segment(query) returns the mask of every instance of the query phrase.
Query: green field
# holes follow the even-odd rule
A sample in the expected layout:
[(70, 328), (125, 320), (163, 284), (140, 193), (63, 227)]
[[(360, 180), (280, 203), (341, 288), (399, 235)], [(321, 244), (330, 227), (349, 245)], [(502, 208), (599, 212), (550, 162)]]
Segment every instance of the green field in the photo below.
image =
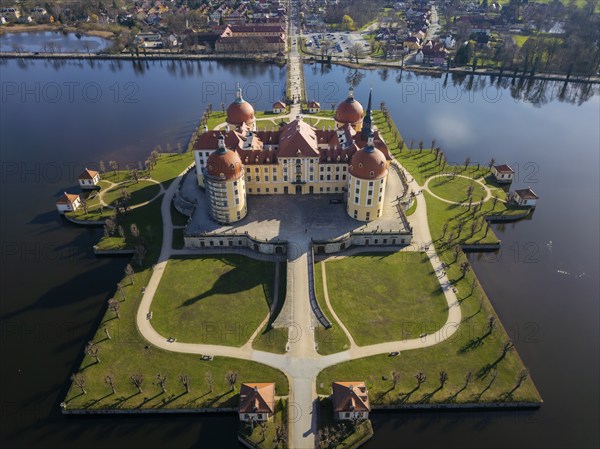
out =
[[(539, 402), (541, 398), (530, 377), (526, 378), (520, 387), (507, 395), (517, 384), (517, 377), (525, 368), (515, 349), (511, 349), (503, 356), (504, 345), (509, 338), (473, 272), (469, 270), (463, 277), (459, 266), (468, 260), (461, 253), (456, 260), (450, 249), (438, 253), (442, 261), (447, 264), (447, 275), (457, 290), (457, 296), (461, 307), (462, 319), (457, 332), (450, 338), (430, 347), (404, 351), (397, 357), (390, 357), (386, 354), (359, 359), (333, 366), (321, 372), (317, 378), (318, 394), (329, 394), (331, 381), (342, 379), (366, 380), (370, 393), (371, 402), (375, 404), (405, 404), (448, 402), (464, 403), (477, 402)], [(427, 381), (417, 390), (415, 375), (421, 371), (426, 375)], [(448, 376), (448, 382), (440, 389), (439, 374), (444, 370)], [(393, 370), (400, 374), (399, 384), (394, 389), (391, 380)], [(488, 319), (494, 317), (495, 325), (491, 333), (488, 332)], [(465, 387), (465, 378), (470, 371), (472, 378)]]
[[(86, 394), (82, 394), (80, 388), (72, 384), (65, 401), (68, 409), (96, 409), (181, 408), (237, 406), (239, 385), (243, 382), (264, 381), (275, 381), (278, 395), (286, 395), (288, 391), (287, 377), (279, 371), (255, 362), (216, 356), (211, 362), (201, 361), (198, 356), (165, 351), (152, 346), (138, 332), (135, 318), (141, 298), (141, 288), (147, 284), (152, 272), (148, 265), (136, 273), (132, 285), (127, 277), (121, 281), (125, 297), (124, 301), (119, 292), (113, 293), (120, 305), (120, 318), (116, 318), (115, 313), (107, 310), (92, 340), (98, 346), (100, 363), (90, 356), (85, 356), (78, 371), (85, 379)], [(225, 374), (230, 370), (239, 373), (235, 390), (231, 391), (225, 380)], [(130, 382), (130, 376), (138, 373), (143, 375), (142, 394)], [(178, 378), (182, 373), (190, 376), (190, 392), (186, 393)], [(156, 381), (157, 373), (167, 377), (166, 393), (162, 393)], [(107, 375), (113, 376), (116, 393), (112, 394), (110, 388), (104, 383)], [(206, 381), (207, 372), (211, 374), (215, 385), (211, 393)], [(111, 338), (106, 338), (105, 327)]]
[(361, 346), (384, 342), (415, 338), (424, 332), (432, 332), (440, 328), (446, 320), (448, 314), (446, 301), (429, 259), (424, 253), (397, 252), (389, 253), (363, 254), (326, 262), (327, 284), (331, 304), (338, 316), (346, 326), (357, 344)]
[(103, 199), (105, 203), (114, 207), (119, 199), (122, 197), (122, 190), (126, 189), (131, 196), (129, 203), (131, 207), (151, 200), (158, 195), (160, 191), (160, 187), (158, 184), (145, 180), (139, 180), (138, 182), (130, 181), (113, 187), (109, 190), (103, 192)]
[(278, 305), (269, 321), (263, 328), (252, 343), (254, 349), (281, 354), (285, 353), (288, 339), (288, 328), (273, 328), (272, 323), (278, 316), (285, 301), (287, 281), (287, 263), (280, 263), (279, 272), (279, 278)]
[(449, 201), (467, 203), (468, 201), (468, 196), (467, 192), (468, 188), (472, 188), (472, 199), (473, 203), (481, 201), (487, 193), (482, 189), (480, 184), (468, 179), (458, 176), (440, 176), (431, 180), (428, 185), (429, 189), (436, 195)]
[(226, 256), (208, 256), (200, 258), (176, 258), (169, 260), (152, 305), (153, 325), (158, 332), (165, 336), (172, 336), (182, 342), (215, 344), (233, 346), (242, 346), (251, 336), (268, 314), (268, 308), (272, 300), (274, 284), (274, 264), (234, 255)]
[(332, 324), (331, 328), (327, 329), (320, 325), (315, 328), (315, 340), (317, 344), (318, 354), (325, 355), (343, 351), (349, 349), (350, 345), (348, 338), (338, 323), (334, 318), (326, 304), (324, 296), (324, 291), (322, 275), (322, 261), (314, 264), (315, 290), (317, 300), (321, 309), (324, 314)]

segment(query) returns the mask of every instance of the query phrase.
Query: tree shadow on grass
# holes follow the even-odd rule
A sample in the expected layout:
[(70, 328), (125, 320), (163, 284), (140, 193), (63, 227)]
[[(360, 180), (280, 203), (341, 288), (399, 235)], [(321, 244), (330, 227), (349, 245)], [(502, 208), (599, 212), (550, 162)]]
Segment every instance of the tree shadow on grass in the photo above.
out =
[(141, 393), (138, 392), (136, 392), (127, 397), (123, 396), (119, 397), (118, 400), (111, 405), (111, 408), (120, 408), (120, 406), (130, 399)]
[(144, 399), (136, 408), (140, 409), (141, 408), (147, 403), (160, 396), (165, 393), (162, 392), (162, 391), (149, 398), (144, 398)]
[(114, 393), (110, 392), (104, 396), (89, 402), (83, 407), (86, 408), (91, 408), (96, 404), (109, 397), (113, 395), (113, 394)]
[[(198, 295), (183, 302), (179, 307), (190, 306), (203, 299), (216, 295), (231, 295), (252, 289), (263, 284), (262, 280), (260, 276), (256, 276), (239, 266), (237, 266), (223, 274), (218, 278), (210, 289)], [(265, 294), (271, 290), (268, 286), (264, 288)]]

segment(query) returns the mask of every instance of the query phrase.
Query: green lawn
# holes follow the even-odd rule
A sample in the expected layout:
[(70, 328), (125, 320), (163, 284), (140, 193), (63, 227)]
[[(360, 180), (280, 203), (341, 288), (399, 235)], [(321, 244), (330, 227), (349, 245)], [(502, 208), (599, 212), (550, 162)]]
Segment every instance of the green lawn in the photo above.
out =
[(263, 449), (282, 449), (288, 446), (282, 441), (276, 443), (276, 431), (277, 427), (283, 427), (287, 435), (288, 418), (287, 401), (284, 399), (279, 399), (275, 405), (275, 413), (271, 421), (267, 421), (263, 423), (253, 425), (249, 422), (240, 422), (238, 434), (250, 444), (255, 447)]
[(234, 346), (240, 346), (247, 342), (250, 337), (267, 315), (272, 298), (274, 283), (274, 264), (258, 261), (235, 255), (226, 256), (208, 256), (200, 258), (177, 258), (169, 260), (153, 302), (153, 325), (158, 332), (165, 336), (172, 336), (183, 342), (204, 343)]
[(162, 183), (164, 188), (167, 189), (171, 182), (187, 167), (194, 161), (192, 152), (182, 153), (160, 154), (156, 165), (151, 172), (152, 179)]
[[(99, 191), (95, 190), (96, 191), (84, 192), (83, 196), (86, 200), (88, 209), (86, 214), (83, 208), (80, 208), (75, 211), (69, 212), (65, 215), (79, 220), (98, 221), (105, 220), (115, 214), (113, 209), (101, 206), (99, 199), (100, 198)], [(105, 182), (101, 181), (97, 184), (103, 188), (109, 184)]]
[(468, 198), (467, 189), (472, 187), (472, 202), (480, 202), (485, 197), (486, 193), (482, 188), (480, 184), (468, 179), (458, 176), (440, 176), (431, 180), (428, 185), (431, 191), (440, 197), (450, 201), (468, 203)]
[[(161, 201), (157, 200), (146, 205), (129, 211), (119, 218), (118, 224), (122, 225), (126, 235), (123, 239), (117, 234), (113, 236), (104, 237), (96, 244), (100, 250), (123, 248), (134, 249), (138, 241), (130, 235), (130, 224), (136, 224), (146, 242), (149, 259), (158, 255), (162, 241), (162, 226)], [(192, 153), (174, 154), (160, 154), (157, 164), (152, 171), (152, 177), (163, 184), (165, 189), (193, 160)], [(110, 172), (102, 176), (106, 179), (117, 181), (117, 176), (120, 181), (130, 179), (128, 172), (117, 172), (117, 174)]]
[(417, 204), (418, 204), (416, 200), (414, 200), (412, 205), (405, 211), (405, 215), (408, 216), (412, 215), (416, 210), (417, 208)]
[[(457, 332), (450, 338), (433, 346), (416, 350), (402, 351), (400, 356), (390, 357), (386, 354), (359, 359), (333, 366), (321, 372), (317, 378), (318, 394), (329, 394), (331, 381), (342, 379), (364, 379), (370, 391), (370, 397), (373, 404), (407, 403), (412, 404), (423, 402), (450, 402), (465, 403), (478, 401), (485, 402), (505, 401), (524, 402), (540, 402), (539, 394), (530, 376), (509, 396), (505, 396), (516, 384), (516, 378), (525, 367), (515, 349), (510, 350), (502, 357), (504, 343), (510, 340), (484, 292), (471, 270), (462, 277), (459, 267), (467, 258), (461, 254), (456, 261), (450, 249), (439, 253), (441, 260), (448, 265), (447, 273), (450, 280), (454, 281), (462, 313), (462, 320)], [(426, 381), (417, 391), (415, 376), (421, 370), (427, 377)], [(448, 383), (440, 390), (439, 374), (442, 370), (448, 374)], [(392, 370), (400, 373), (400, 382), (394, 390), (391, 380)], [(488, 317), (494, 317), (496, 325), (491, 334), (487, 335)], [(472, 379), (465, 388), (465, 377), (468, 372), (472, 372)]]
[(288, 339), (288, 328), (273, 328), (272, 323), (278, 316), (284, 304), (286, 295), (287, 279), (287, 263), (280, 263), (279, 272), (279, 298), (278, 306), (270, 320), (256, 337), (252, 344), (253, 348), (259, 350), (282, 354), (286, 352), (286, 347)]
[(439, 283), (428, 258), (424, 253), (397, 252), (353, 256), (338, 260), (326, 262), (327, 284), (331, 304), (338, 316), (349, 330), (357, 344), (361, 346), (391, 341), (415, 338), (424, 332), (432, 332), (440, 328), (447, 319), (447, 305)]
[(129, 204), (133, 206), (153, 199), (160, 191), (160, 187), (158, 184), (145, 180), (139, 180), (138, 182), (130, 181), (113, 187), (109, 190), (103, 193), (103, 198), (105, 203), (110, 205), (115, 206), (117, 201), (122, 197), (122, 189), (126, 189), (131, 196)]
[(514, 35), (512, 35), (513, 40), (514, 40), (518, 47), (522, 47), (526, 41), (530, 38), (530, 36)]
[[(462, 274), (460, 266), (468, 261), (463, 253), (455, 254), (453, 250), (457, 243), (497, 243), (497, 238), (487, 228), (487, 223), (476, 228), (473, 236), (468, 225), (473, 221), (472, 212), (465, 206), (452, 205), (438, 200), (424, 191), (430, 228), (440, 259), (447, 265), (446, 274), (457, 290), (457, 296), (461, 306), (462, 320), (457, 332), (449, 339), (430, 347), (403, 352), (399, 357), (390, 357), (386, 354), (360, 359), (330, 367), (319, 374), (317, 382), (319, 394), (330, 394), (330, 383), (335, 380), (356, 378), (365, 380), (369, 388), (371, 400), (373, 404), (439, 402), (455, 402), (459, 403), (504, 401), (513, 402), (539, 402), (541, 398), (531, 378), (527, 377), (516, 390), (517, 378), (525, 368), (516, 350), (510, 348), (503, 357), (504, 346), (510, 339), (472, 270)], [(420, 183), (430, 176), (431, 165), (436, 165), (434, 152), (403, 151), (399, 154), (397, 147), (394, 154)], [(484, 203), (483, 207), (474, 217), (480, 224), (484, 214), (512, 214), (523, 213), (523, 209), (508, 207), (500, 200), (494, 209), (491, 200)], [(348, 290), (359, 292), (360, 286), (353, 286), (350, 281), (357, 277), (353, 274), (339, 279), (339, 284), (346, 283)], [(486, 177), (485, 181), (498, 198), (504, 199), (507, 195)], [(471, 177), (480, 178), (488, 173), (487, 168), (469, 167)], [(426, 375), (427, 381), (417, 390), (415, 376), (420, 370)], [(391, 373), (395, 369), (400, 375), (400, 381), (394, 390), (391, 380)], [(439, 374), (444, 370), (448, 376), (448, 382), (440, 389)], [(489, 317), (495, 318), (495, 326), (490, 335), (487, 331)], [(464, 224), (461, 236), (457, 237), (457, 225), (461, 220)], [(327, 264), (328, 281), (331, 277), (330, 272), (336, 262)], [(472, 372), (472, 380), (465, 386), (465, 375)], [(443, 231), (444, 223), (451, 223), (445, 235)], [(380, 272), (382, 263), (374, 264)], [(413, 285), (411, 279), (403, 284)], [(338, 305), (333, 303), (339, 316)], [(451, 232), (455, 238), (449, 240)]]
[(315, 328), (315, 339), (317, 343), (318, 353), (322, 355), (327, 355), (343, 351), (349, 349), (350, 345), (348, 338), (331, 313), (325, 302), (322, 275), (322, 261), (314, 264), (315, 286), (316, 296), (321, 309), (332, 325), (328, 330), (320, 325)]
[[(120, 319), (112, 311), (107, 310), (92, 340), (98, 345), (100, 364), (87, 355), (83, 358), (79, 371), (84, 377), (86, 394), (73, 384), (66, 395), (67, 409), (99, 409), (116, 408), (125, 409), (148, 408), (177, 408), (237, 406), (239, 385), (243, 382), (268, 381), (276, 382), (277, 395), (288, 395), (287, 377), (280, 371), (255, 362), (221, 357), (216, 357), (210, 362), (201, 361), (197, 355), (183, 354), (165, 351), (150, 345), (138, 332), (135, 318), (141, 298), (141, 287), (146, 285), (151, 275), (150, 262), (142, 268), (137, 269), (132, 286), (128, 278), (122, 280), (125, 299), (116, 291), (113, 296), (120, 301)], [(225, 380), (225, 374), (230, 370), (239, 373), (235, 391), (231, 391)], [(143, 375), (142, 393), (137, 393), (137, 389), (130, 383), (130, 376), (137, 373)], [(155, 379), (158, 373), (167, 377), (166, 393), (162, 393)], [(187, 373), (190, 377), (190, 391), (187, 395), (178, 377)], [(108, 374), (113, 376), (116, 393), (112, 394), (103, 381)], [(208, 372), (213, 376), (214, 388), (211, 393), (205, 379)], [(111, 339), (107, 339), (104, 328), (108, 329)]]
[(221, 111), (214, 111), (210, 116), (208, 119), (208, 123), (207, 125), (209, 130), (213, 130), (217, 125), (226, 121), (226, 113)]

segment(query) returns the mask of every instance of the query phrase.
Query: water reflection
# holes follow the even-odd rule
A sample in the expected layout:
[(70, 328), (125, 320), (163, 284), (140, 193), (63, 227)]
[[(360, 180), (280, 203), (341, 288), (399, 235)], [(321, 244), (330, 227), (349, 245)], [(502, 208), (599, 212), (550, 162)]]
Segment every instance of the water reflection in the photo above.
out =
[(483, 93), (492, 102), (498, 95), (497, 90), (508, 91), (512, 99), (528, 103), (536, 107), (541, 107), (556, 100), (572, 104), (581, 105), (600, 93), (600, 85), (591, 83), (570, 82), (528, 78), (521, 78), (511, 74), (501, 75), (485, 75), (461, 73), (435, 73), (420, 76), (412, 72), (398, 69), (381, 68), (375, 71), (363, 70), (321, 63), (314, 63), (307, 67), (307, 72), (314, 78), (334, 73), (341, 73), (347, 85), (358, 87), (366, 77), (372, 78), (372, 73), (376, 73), (380, 81), (386, 83), (391, 76), (397, 84), (415, 82), (424, 85), (433, 80), (442, 80), (442, 89), (447, 89), (449, 85), (461, 88), (462, 92)]

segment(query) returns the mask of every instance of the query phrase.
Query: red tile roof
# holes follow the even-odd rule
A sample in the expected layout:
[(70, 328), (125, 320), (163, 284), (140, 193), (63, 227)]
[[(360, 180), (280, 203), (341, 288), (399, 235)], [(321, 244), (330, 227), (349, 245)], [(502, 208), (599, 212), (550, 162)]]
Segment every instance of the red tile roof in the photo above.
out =
[(240, 390), (240, 396), (239, 413), (274, 413), (275, 403), (275, 383), (242, 383)]
[(77, 200), (80, 198), (78, 194), (70, 194), (66, 192), (64, 192), (64, 193), (56, 202), (56, 204), (72, 204)]
[(279, 148), (278, 157), (293, 157), (297, 156), (314, 157), (318, 157), (319, 153), (317, 145), (317, 136), (313, 127), (299, 119), (296, 119), (283, 127), (279, 141)]
[(509, 165), (505, 164), (500, 164), (502, 165), (495, 165), (494, 167), (498, 173), (514, 173), (514, 171)]
[(364, 382), (360, 381), (356, 381), (354, 382), (333, 382), (332, 387), (333, 393), (332, 398), (334, 412), (370, 411), (370, 407), (368, 395), (368, 391)]
[(527, 188), (527, 189), (516, 190), (515, 193), (523, 199), (539, 199), (539, 198), (531, 188)]
[(94, 179), (97, 175), (98, 177), (99, 172), (85, 168), (85, 170), (79, 175), (78, 179)]

